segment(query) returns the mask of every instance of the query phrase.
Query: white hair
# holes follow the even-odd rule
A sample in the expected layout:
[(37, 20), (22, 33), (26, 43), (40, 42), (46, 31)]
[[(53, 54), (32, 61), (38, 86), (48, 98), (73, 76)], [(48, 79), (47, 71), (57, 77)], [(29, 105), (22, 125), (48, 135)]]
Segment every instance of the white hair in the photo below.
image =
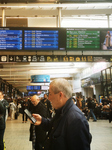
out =
[(56, 94), (60, 92), (64, 92), (62, 93), (64, 94), (66, 98), (70, 98), (72, 95), (72, 90), (71, 86), (68, 81), (62, 78), (60, 78), (53, 80), (50, 84), (51, 88), (55, 95)]

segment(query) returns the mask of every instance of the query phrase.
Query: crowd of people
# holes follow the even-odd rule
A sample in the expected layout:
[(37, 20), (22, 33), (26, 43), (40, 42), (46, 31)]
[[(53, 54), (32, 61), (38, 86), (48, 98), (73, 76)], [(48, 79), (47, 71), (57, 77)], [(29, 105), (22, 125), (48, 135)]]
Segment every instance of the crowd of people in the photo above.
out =
[(112, 99), (102, 98), (101, 102), (99, 102), (95, 99), (97, 98), (86, 97), (86, 99), (85, 100), (79, 96), (74, 99), (73, 97), (73, 100), (74, 102), (85, 115), (86, 116), (88, 121), (89, 121), (89, 118), (92, 117), (93, 119), (93, 121), (97, 121), (97, 119), (108, 119), (110, 124), (112, 120)]
[(30, 127), (29, 139), (32, 143), (32, 149), (35, 150), (43, 150), (41, 149), (50, 150), (73, 150), (75, 146), (77, 150), (90, 150), (90, 144), (92, 140), (92, 135), (90, 134), (88, 120), (89, 122), (90, 117), (92, 117), (94, 122), (96, 122), (98, 118), (99, 119), (109, 119), (109, 124), (112, 120), (112, 100), (103, 98), (100, 104), (95, 98), (88, 97), (90, 98), (83, 99), (80, 95), (75, 98), (72, 97), (72, 90), (70, 85), (67, 80), (63, 79), (55, 79), (57, 80), (53, 80), (50, 84), (48, 96), (46, 93), (43, 98), (40, 98), (36, 95), (30, 97), (11, 100), (10, 99), (9, 103), (4, 99), (2, 90), (1, 92), (0, 90), (0, 150), (4, 150), (3, 138), (5, 129), (5, 128), (6, 113), (8, 109), (8, 116), (10, 120), (17, 119), (21, 112), (22, 116), (22, 123), (26, 123), (28, 118), (28, 117), (24, 111), (26, 108), (31, 113), (36, 120), (36, 122), (35, 123), (31, 122)]

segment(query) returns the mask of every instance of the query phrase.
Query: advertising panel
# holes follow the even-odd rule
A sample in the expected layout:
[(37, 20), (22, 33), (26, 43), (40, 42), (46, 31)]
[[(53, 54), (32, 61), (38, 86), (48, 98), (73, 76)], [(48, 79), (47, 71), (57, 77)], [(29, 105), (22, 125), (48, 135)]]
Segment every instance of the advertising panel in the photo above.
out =
[(50, 75), (32, 75), (31, 78), (31, 83), (49, 83), (50, 81)]

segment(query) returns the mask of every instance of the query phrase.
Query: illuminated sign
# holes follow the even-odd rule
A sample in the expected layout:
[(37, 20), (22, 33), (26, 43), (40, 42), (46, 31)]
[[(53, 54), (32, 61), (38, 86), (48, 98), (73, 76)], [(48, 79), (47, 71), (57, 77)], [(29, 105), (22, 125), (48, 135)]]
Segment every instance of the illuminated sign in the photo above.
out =
[(81, 30), (77, 30), (73, 29), (73, 30), (68, 29), (66, 32), (66, 49), (69, 50), (73, 50), (78, 49), (76, 50), (85, 49), (90, 49), (88, 50), (95, 49), (100, 49), (100, 31), (95, 31)]
[(3, 50), (22, 50), (22, 30), (5, 30), (5, 28), (3, 29), (4, 28), (0, 28), (0, 49)]
[(25, 30), (24, 33), (24, 49), (27, 50), (58, 50), (58, 30)]

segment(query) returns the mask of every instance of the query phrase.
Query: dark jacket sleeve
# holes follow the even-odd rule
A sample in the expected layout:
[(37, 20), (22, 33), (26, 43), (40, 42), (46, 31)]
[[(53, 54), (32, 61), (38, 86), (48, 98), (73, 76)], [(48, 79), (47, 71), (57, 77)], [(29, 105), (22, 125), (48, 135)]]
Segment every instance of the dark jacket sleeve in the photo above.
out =
[(7, 109), (9, 105), (7, 101), (5, 100), (1, 101), (0, 102), (0, 112), (2, 112), (2, 114), (0, 114), (1, 115), (0, 120), (0, 129), (5, 129), (5, 123), (6, 109)]
[(5, 110), (5, 109), (1, 101), (0, 102), (0, 115), (3, 115)]
[(4, 109), (5, 110), (8, 108), (9, 104), (6, 100), (5, 100), (1, 101), (1, 102)]
[(41, 122), (42, 127), (45, 131), (49, 131), (51, 124), (51, 120), (47, 118), (47, 119), (43, 117), (42, 118), (42, 124)]
[(75, 150), (90, 150), (90, 145), (92, 137), (90, 133), (89, 132), (88, 128), (89, 128), (88, 124), (84, 121), (84, 122), (81, 120), (74, 120), (70, 125), (68, 129), (67, 130), (67, 136), (66, 138), (67, 146), (70, 146), (66, 149), (73, 150), (74, 150), (74, 146), (75, 148)]
[(10, 104), (6, 101), (8, 100), (3, 100), (3, 102), (2, 102), (5, 109), (7, 109), (9, 105)]
[(47, 109), (43, 103), (41, 101), (39, 104), (40, 112), (39, 110), (40, 113), (39, 114), (43, 117), (47, 118)]

